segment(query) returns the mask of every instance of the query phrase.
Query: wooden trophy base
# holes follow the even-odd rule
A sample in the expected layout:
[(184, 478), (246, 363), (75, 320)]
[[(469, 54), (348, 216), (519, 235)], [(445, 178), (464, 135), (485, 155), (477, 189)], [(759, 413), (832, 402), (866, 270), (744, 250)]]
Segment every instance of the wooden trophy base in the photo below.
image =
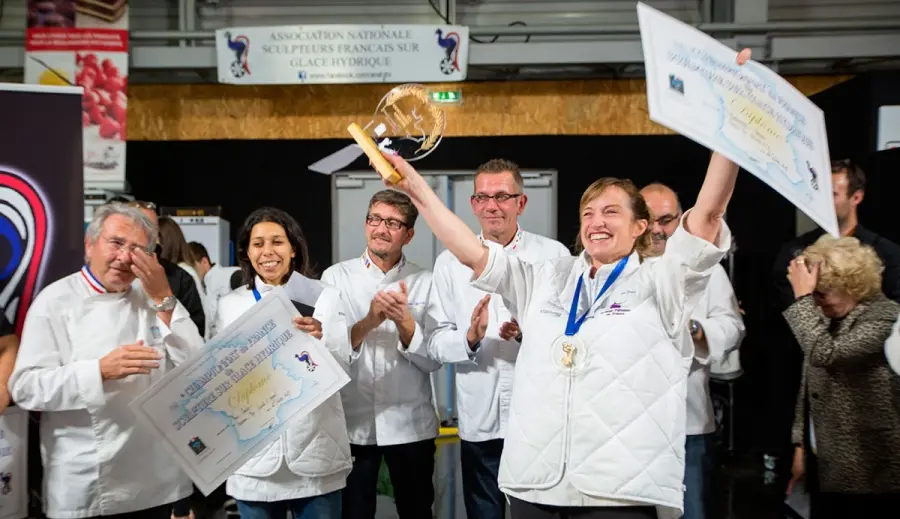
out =
[(351, 123), (347, 130), (368, 157), (372, 163), (376, 171), (382, 176), (384, 180), (392, 184), (399, 182), (403, 178), (382, 154), (372, 138), (356, 123)]

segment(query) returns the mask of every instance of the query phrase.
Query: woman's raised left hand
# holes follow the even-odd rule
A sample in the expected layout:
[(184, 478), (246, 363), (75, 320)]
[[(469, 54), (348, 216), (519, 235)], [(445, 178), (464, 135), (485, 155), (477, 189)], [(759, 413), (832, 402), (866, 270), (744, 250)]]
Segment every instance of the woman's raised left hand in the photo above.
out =
[(790, 262), (787, 271), (787, 277), (792, 287), (796, 299), (813, 293), (817, 287), (819, 268), (819, 264), (809, 264), (803, 256), (799, 256)]

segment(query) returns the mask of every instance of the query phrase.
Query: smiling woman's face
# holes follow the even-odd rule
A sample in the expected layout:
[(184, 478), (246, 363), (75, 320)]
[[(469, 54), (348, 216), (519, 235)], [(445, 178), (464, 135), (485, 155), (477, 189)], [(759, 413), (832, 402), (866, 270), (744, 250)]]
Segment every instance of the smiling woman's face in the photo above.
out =
[(280, 285), (291, 270), (292, 260), (296, 254), (287, 237), (285, 230), (281, 225), (271, 222), (262, 222), (252, 226), (247, 254), (254, 270), (267, 285)]
[(629, 254), (634, 249), (636, 241), (648, 227), (648, 221), (635, 219), (628, 193), (616, 186), (610, 186), (582, 207), (580, 236), (583, 246), (594, 262), (595, 266), (611, 263)]

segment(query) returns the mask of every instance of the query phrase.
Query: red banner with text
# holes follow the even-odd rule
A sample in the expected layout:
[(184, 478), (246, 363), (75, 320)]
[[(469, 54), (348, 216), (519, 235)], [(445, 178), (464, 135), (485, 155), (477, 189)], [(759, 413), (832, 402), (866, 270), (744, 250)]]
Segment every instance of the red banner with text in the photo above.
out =
[(25, 67), (24, 74), (25, 83), (48, 85), (72, 85), (84, 87), (82, 116), (84, 157), (84, 180), (86, 186), (122, 190), (125, 180), (125, 157), (128, 56), (128, 0), (28, 0)]

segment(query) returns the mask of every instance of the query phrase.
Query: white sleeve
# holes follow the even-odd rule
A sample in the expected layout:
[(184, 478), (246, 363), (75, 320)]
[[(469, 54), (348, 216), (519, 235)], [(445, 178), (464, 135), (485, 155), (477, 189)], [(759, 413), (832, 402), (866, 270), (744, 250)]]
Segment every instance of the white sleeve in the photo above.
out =
[(349, 370), (349, 365), (353, 364), (360, 356), (364, 343), (360, 345), (359, 349), (354, 352), (350, 340), (350, 336), (352, 328), (356, 323), (351, 321), (352, 313), (349, 305), (349, 301), (337, 281), (335, 274), (338, 270), (337, 266), (333, 266), (326, 269), (322, 274), (320, 278), (321, 282), (331, 287), (339, 293), (339, 299), (341, 306), (340, 312), (343, 316), (344, 323), (347, 328), (347, 358), (340, 359), (342, 366), (346, 366)]
[(16, 363), (8, 384), (12, 400), (20, 407), (27, 410), (48, 411), (96, 410), (103, 407), (106, 401), (98, 359), (89, 359), (63, 364), (61, 351), (72, 351), (64, 325), (57, 319), (50, 316), (41, 302), (35, 302), (29, 310), (25, 322)]
[(188, 359), (195, 353), (203, 348), (205, 343), (187, 309), (178, 301), (172, 314), (168, 327), (163, 320), (156, 316), (157, 324), (162, 333), (167, 354), (176, 366)]
[(695, 356), (696, 360), (705, 366), (712, 361), (720, 361), (739, 348), (746, 331), (734, 290), (723, 267), (717, 264), (712, 270), (705, 296), (709, 298), (709, 302), (707, 315), (695, 315), (694, 319), (700, 323), (709, 348), (709, 355), (703, 358)]
[(433, 289), (433, 275), (423, 275), (423, 279), (417, 282), (425, 285), (416, 287), (416, 302), (421, 301), (425, 305), (420, 318), (416, 320), (414, 333), (409, 345), (405, 346), (398, 340), (397, 348), (399, 353), (413, 364), (421, 371), (425, 373), (431, 373), (441, 368), (441, 363), (430, 356), (427, 349), (428, 341), (425, 330), (433, 329), (436, 316), (434, 302), (430, 294)]
[[(731, 245), (731, 234), (726, 222), (722, 221), (720, 231), (714, 244), (687, 232), (683, 227), (690, 209), (684, 215), (677, 229), (668, 240), (664, 254), (654, 263), (652, 268), (657, 306), (661, 320), (671, 338), (675, 338), (687, 328), (692, 313), (707, 287), (712, 270), (724, 257)], [(681, 353), (686, 357), (693, 357), (693, 351)]]
[(494, 293), (500, 296), (511, 315), (516, 316), (524, 315), (534, 291), (537, 269), (535, 264), (525, 262), (514, 256), (507, 254), (503, 247), (495, 242), (485, 241), (488, 251), (488, 260), (484, 269), (479, 277), (471, 281), (472, 285), (488, 293)]
[(885, 353), (888, 363), (895, 374), (900, 375), (900, 319), (894, 324), (892, 331), (885, 344)]
[[(426, 342), (410, 345), (409, 350), (419, 356), (426, 355), (433, 359), (442, 363), (460, 363), (471, 362), (474, 354), (469, 348), (466, 337), (467, 327), (459, 330), (456, 312), (457, 305), (454, 295), (451, 267), (439, 257), (436, 263), (432, 277), (432, 285), (429, 296), (429, 309), (431, 316), (425, 327)], [(470, 316), (462, 316), (463, 323), (468, 323)]]
[(332, 286), (327, 286), (320, 295), (315, 304), (315, 311), (313, 317), (322, 323), (323, 340), (327, 348), (348, 374), (351, 358), (350, 329), (346, 320), (345, 307), (341, 292)]

